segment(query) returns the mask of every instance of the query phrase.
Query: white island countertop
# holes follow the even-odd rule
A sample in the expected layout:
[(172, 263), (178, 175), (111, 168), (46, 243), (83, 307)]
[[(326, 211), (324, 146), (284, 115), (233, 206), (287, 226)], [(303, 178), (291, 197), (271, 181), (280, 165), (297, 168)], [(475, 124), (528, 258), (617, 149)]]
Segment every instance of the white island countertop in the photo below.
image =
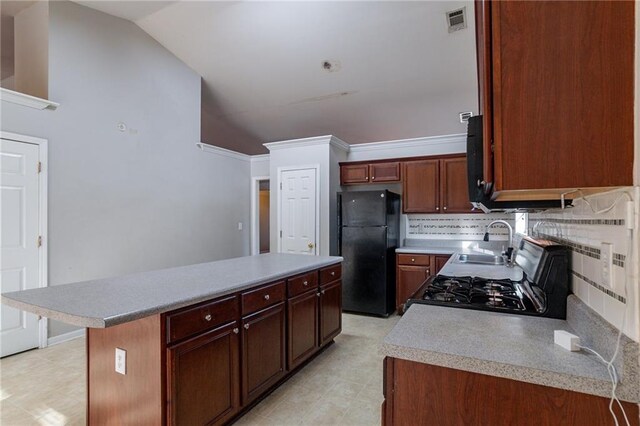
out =
[(42, 316), (82, 327), (103, 328), (170, 311), (301, 273), (341, 262), (342, 257), (287, 254), (263, 254), (166, 269), (139, 273), (119, 277), (95, 280), (1, 294), (1, 303)]

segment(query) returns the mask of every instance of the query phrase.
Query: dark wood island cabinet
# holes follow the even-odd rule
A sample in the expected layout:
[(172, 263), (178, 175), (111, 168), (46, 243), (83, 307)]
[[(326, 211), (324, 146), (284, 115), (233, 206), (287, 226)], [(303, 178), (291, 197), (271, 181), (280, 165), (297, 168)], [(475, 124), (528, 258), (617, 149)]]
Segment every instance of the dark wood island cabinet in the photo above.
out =
[[(88, 363), (88, 424), (185, 425), (223, 425), (247, 411), (332, 341), (341, 331), (341, 264), (329, 266), (176, 310), (147, 317), (107, 328), (89, 328), (87, 333)], [(125, 375), (114, 372), (114, 347), (127, 350), (127, 370)]]

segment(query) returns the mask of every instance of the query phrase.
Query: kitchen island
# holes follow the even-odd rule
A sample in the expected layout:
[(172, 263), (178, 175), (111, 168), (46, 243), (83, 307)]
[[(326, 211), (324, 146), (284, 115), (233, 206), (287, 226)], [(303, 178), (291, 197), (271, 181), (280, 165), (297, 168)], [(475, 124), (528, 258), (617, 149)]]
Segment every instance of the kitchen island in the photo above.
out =
[(87, 328), (88, 408), (88, 424), (223, 424), (242, 414), (330, 343), (341, 332), (341, 258), (282, 254), (265, 254), (99, 280), (3, 294), (2, 303), (44, 316)]

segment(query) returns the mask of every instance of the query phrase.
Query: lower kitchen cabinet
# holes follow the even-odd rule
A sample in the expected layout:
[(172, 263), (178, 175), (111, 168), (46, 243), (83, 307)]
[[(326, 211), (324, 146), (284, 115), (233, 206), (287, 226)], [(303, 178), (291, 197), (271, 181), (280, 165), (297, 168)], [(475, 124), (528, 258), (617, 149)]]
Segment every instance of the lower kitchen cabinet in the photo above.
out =
[(312, 290), (292, 298), (288, 300), (288, 367), (290, 371), (310, 357), (316, 350), (318, 346), (319, 292), (316, 287)]
[(286, 336), (285, 319), (285, 302), (281, 302), (272, 307), (243, 318), (242, 323), (242, 405), (248, 404), (277, 382), (284, 376), (286, 367), (285, 362), (286, 358), (285, 347)]
[(447, 263), (451, 256), (447, 255), (435, 255), (433, 264), (435, 269), (434, 269), (432, 274), (437, 275), (444, 266)]
[(320, 287), (320, 346), (323, 346), (333, 340), (341, 332), (342, 322), (342, 286), (341, 281), (337, 281)]
[[(450, 426), (483, 424), (495, 426), (510, 425), (528, 426), (553, 425), (605, 425), (613, 423), (609, 408), (609, 398), (513, 380), (388, 357), (384, 359), (382, 421), (383, 426), (404, 426), (429, 425)], [(639, 426), (638, 405), (626, 402), (622, 403), (632, 426)]]
[(167, 349), (168, 383), (168, 413), (171, 424), (180, 424), (199, 425), (210, 424), (214, 425), (223, 424), (237, 413), (240, 407), (240, 372), (238, 322), (232, 322)]
[(410, 297), (414, 295), (424, 282), (428, 278), (432, 275), (437, 275), (451, 257), (447, 255), (415, 254), (401, 253), (396, 256), (396, 307), (401, 312), (404, 304)]

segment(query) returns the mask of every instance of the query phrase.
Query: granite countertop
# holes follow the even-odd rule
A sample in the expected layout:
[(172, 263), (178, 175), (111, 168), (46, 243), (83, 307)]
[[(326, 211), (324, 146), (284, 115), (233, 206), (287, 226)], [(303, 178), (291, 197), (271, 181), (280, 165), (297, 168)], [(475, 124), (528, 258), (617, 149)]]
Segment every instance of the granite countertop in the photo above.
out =
[[(381, 353), (386, 356), (548, 386), (606, 397), (610, 397), (612, 385), (605, 366), (593, 355), (583, 352), (570, 352), (554, 344), (554, 330), (574, 331), (565, 320), (554, 319), (427, 305), (413, 304), (384, 340), (381, 347)], [(638, 385), (635, 380), (637, 370), (618, 371), (622, 379), (617, 388), (617, 396), (625, 401), (638, 402)]]
[(42, 316), (83, 327), (98, 328), (108, 327), (180, 308), (300, 273), (342, 262), (342, 257), (284, 254), (264, 254), (134, 274), (119, 277), (95, 280), (8, 293), (3, 293), (0, 300), (4, 304)]

